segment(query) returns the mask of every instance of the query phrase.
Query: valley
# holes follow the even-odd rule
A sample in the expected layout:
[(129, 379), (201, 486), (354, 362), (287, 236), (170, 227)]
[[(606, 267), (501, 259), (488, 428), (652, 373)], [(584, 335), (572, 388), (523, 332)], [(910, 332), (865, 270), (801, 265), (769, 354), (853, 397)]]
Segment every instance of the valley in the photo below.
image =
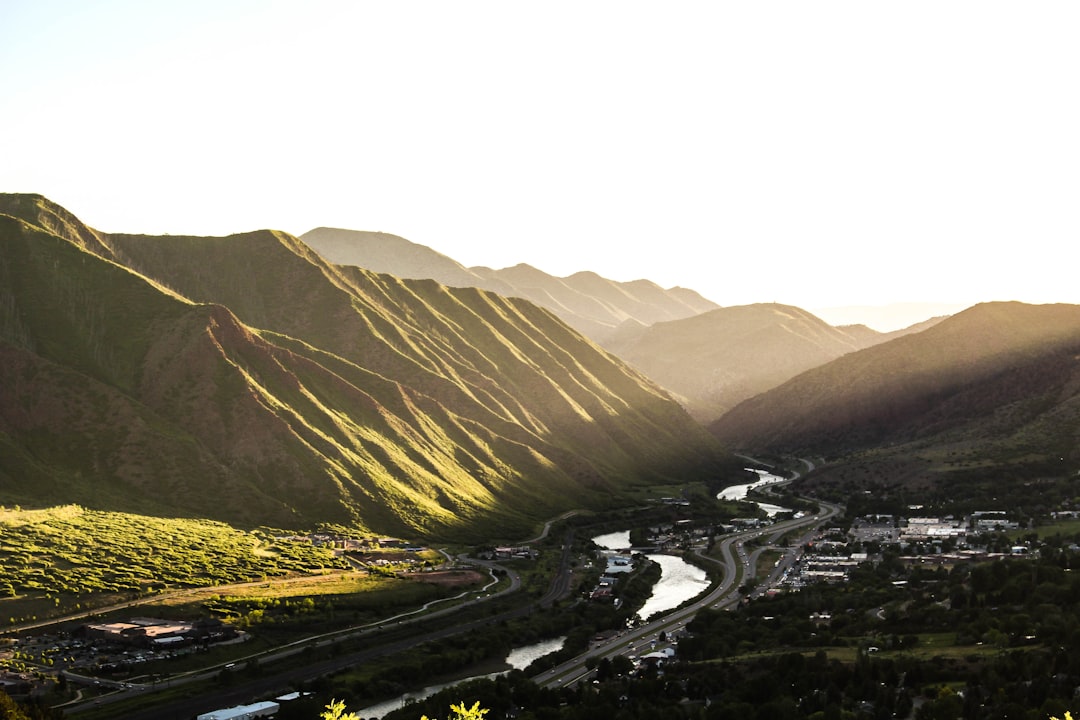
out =
[[(300, 593), (311, 592), (326, 579), (340, 574), (251, 583), (240, 586), (215, 587), (174, 593), (140, 603), (139, 613), (174, 615), (215, 609), (217, 616), (223, 607), (217, 598), (241, 599), (246, 594), (268, 613), (261, 622), (252, 622), (249, 616), (232, 616), (228, 622), (254, 641), (207, 646), (192, 656), (193, 664), (172, 651), (123, 651), (121, 664), (110, 663), (106, 656), (89, 657), (93, 664), (82, 669), (57, 667), (52, 662), (91, 645), (84, 628), (104, 627), (105, 618), (130, 616), (132, 607), (116, 608), (87, 626), (82, 618), (62, 618), (19, 639), (19, 654), (30, 657), (36, 651), (50, 658), (49, 671), (63, 674), (69, 687), (84, 687), (77, 694), (90, 696), (64, 710), (85, 717), (109, 717), (123, 706), (125, 717), (139, 717), (135, 708), (150, 704), (158, 715), (181, 717), (189, 710), (172, 709), (155, 697), (174, 688), (190, 688), (181, 695), (190, 697), (192, 684), (210, 685), (196, 692), (198, 700), (177, 701), (177, 707), (206, 707), (210, 697), (225, 699), (277, 683), (282, 693), (351, 666), (400, 653), (407, 648), (435, 642), (441, 637), (468, 631), (469, 613), (487, 615), (479, 624), (500, 623), (530, 615), (534, 609), (573, 602), (571, 568), (582, 564), (582, 559), (566, 553), (571, 546), (549, 541), (536, 551), (546, 556), (556, 552), (560, 559), (516, 560), (517, 565), (543, 564), (546, 568), (526, 567), (524, 573), (549, 586), (542, 596), (521, 595), (518, 571), (473, 559), (465, 560), (466, 564), (494, 574), (486, 583), (482, 574), (464, 584), (465, 591), (418, 607), (415, 611), (402, 610), (417, 603), (400, 592), (391, 592), (394, 615), (357, 625), (355, 612), (338, 593), (357, 594), (370, 603), (381, 591), (374, 587), (343, 586), (341, 578), (333, 580), (340, 629), (310, 635), (317, 625), (334, 626), (322, 610), (326, 594), (307, 595), (305, 614), (295, 623), (304, 636), (296, 639), (284, 627), (291, 612), (275, 613), (273, 597), (288, 598), (286, 605), (299, 605)], [(621, 633), (606, 644), (609, 653), (626, 641), (656, 633), (678, 621), (680, 625), (698, 608), (718, 601), (731, 591), (737, 574), (729, 549), (722, 561), (724, 582), (692, 605), (681, 608), (678, 615), (636, 626), (628, 636)], [(587, 663), (595, 662), (605, 648), (594, 644), (591, 651), (545, 674), (546, 684), (576, 684)], [(258, 680), (222, 683), (223, 674), (240, 673), (237, 668), (259, 666)], [(368, 571), (386, 578), (403, 578), (402, 566), (383, 574), (384, 565), (372, 565)], [(787, 528), (814, 521), (810, 518), (778, 524), (773, 529), (778, 537)], [(310, 666), (311, 655), (329, 652), (332, 659), (314, 669)], [(671, 507), (662, 504), (649, 515), (669, 516)], [(252, 651), (268, 642), (286, 644), (283, 648)], [(303, 670), (289, 660), (299, 654), (303, 657)], [(455, 617), (452, 629), (439, 619)], [(360, 636), (368, 649), (355, 651)], [(743, 536), (735, 535), (725, 540), (725, 546)], [(595, 516), (590, 523), (611, 522)], [(555, 530), (556, 537), (566, 530), (559, 525)], [(26, 628), (14, 628), (13, 633), (25, 633)], [(495, 606), (485, 613), (481, 605)], [(40, 649), (49, 644), (48, 654)]]
[[(597, 706), (613, 687), (632, 694), (655, 711), (663, 696), (642, 696), (715, 667), (701, 660), (719, 651), (724, 672), (745, 672), (795, 656), (827, 658), (831, 673), (848, 666), (903, 667), (910, 678), (918, 671), (929, 685), (901, 685), (887, 707), (902, 699), (931, 707), (945, 699), (927, 695), (931, 678), (964, 677), (973, 669), (1023, 661), (1037, 667), (1057, 651), (1047, 643), (1050, 624), (1064, 622), (1074, 585), (1059, 570), (1071, 553), (1064, 538), (1080, 539), (1080, 521), (1062, 512), (1021, 529), (1008, 513), (977, 513), (963, 520), (936, 521), (952, 532), (939, 534), (927, 520), (870, 511), (873, 503), (858, 508), (811, 500), (820, 511), (800, 518), (759, 519), (743, 530), (725, 527), (753, 514), (751, 505), (735, 504), (718, 516), (693, 502), (671, 504), (658, 497), (654, 507), (610, 515), (572, 516), (553, 522), (547, 537), (533, 541), (531, 558), (459, 559), (481, 572), (435, 603), (391, 593), (384, 608), (360, 623), (347, 598), (364, 599), (381, 591), (349, 585), (351, 571), (225, 587), (192, 590), (195, 596), (152, 599), (138, 610), (138, 617), (204, 612), (228, 596), (234, 608), (264, 609), (262, 622), (239, 622), (248, 641), (209, 645), (189, 657), (155, 657), (145, 651), (120, 653), (126, 661), (114, 667), (98, 664), (93, 674), (68, 670), (64, 684), (74, 703), (63, 707), (65, 717), (188, 718), (210, 709), (287, 696), (278, 717), (313, 717), (328, 697), (347, 698), (350, 707), (363, 707), (386, 693), (446, 681), (448, 667), (494, 662), (507, 647), (545, 637), (565, 636), (562, 650), (504, 678), (477, 680), (434, 695), (387, 717), (412, 717), (465, 696), (498, 708), (534, 683), (532, 702)], [(628, 622), (648, 594), (650, 585), (616, 584), (623, 607), (583, 599), (604, 569), (589, 538), (605, 529), (629, 525), (643, 542), (664, 543), (709, 573), (710, 588), (691, 602), (644, 622)], [(18, 636), (16, 658), (39, 657), (38, 671), (57, 672), (57, 658), (84, 651), (90, 640), (74, 630), (86, 621), (74, 619)], [(794, 567), (822, 567), (826, 561), (841, 573), (806, 573), (796, 590), (786, 580)], [(765, 487), (759, 502), (793, 504), (789, 489), (776, 484)], [(986, 624), (979, 593), (997, 593), (994, 622)], [(127, 607), (94, 620), (96, 624), (132, 616)], [(1039, 601), (1043, 618), (1024, 615), (1023, 607)], [(1040, 583), (1038, 601), (1024, 590), (1028, 582)], [(995, 588), (987, 572), (1008, 580)], [(952, 602), (936, 606), (943, 591)], [(334, 610), (328, 615), (325, 599), (333, 598)], [(745, 628), (759, 628), (748, 642)], [(724, 631), (704, 629), (724, 622)]]
[[(321, 229), (299, 237), (272, 229), (219, 237), (101, 233), (43, 196), (0, 194), (0, 651), (4, 689), (35, 717), (180, 718), (255, 701), (278, 702), (277, 718), (316, 717), (333, 697), (359, 709), (435, 684), (487, 675), (514, 649), (562, 638), (559, 649), (522, 668), (437, 693), (386, 716), (438, 715), (464, 694), (504, 718), (839, 718), (1030, 717), (1063, 714), (1080, 681), (1074, 567), (1080, 566), (1080, 306), (989, 302), (890, 333), (830, 325), (798, 307), (769, 303), (723, 308), (686, 289), (610, 281), (589, 271), (558, 279), (529, 267), (471, 268), (393, 235)], [(693, 570), (703, 590), (680, 606), (641, 620), (669, 558)], [(730, 498), (722, 493), (768, 472), (785, 479)], [(628, 549), (605, 551), (593, 540), (626, 532)]]

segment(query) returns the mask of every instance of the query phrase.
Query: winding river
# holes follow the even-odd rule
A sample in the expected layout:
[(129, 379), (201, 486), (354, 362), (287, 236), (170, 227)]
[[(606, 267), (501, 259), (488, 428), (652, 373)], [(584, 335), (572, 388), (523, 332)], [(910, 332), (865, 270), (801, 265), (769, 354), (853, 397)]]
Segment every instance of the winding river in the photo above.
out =
[[(637, 614), (646, 621), (655, 614), (676, 608), (709, 589), (709, 582), (705, 571), (677, 556), (664, 554), (646, 554), (647, 558), (657, 563), (661, 569), (661, 576), (653, 588), (653, 592)], [(364, 708), (359, 711), (360, 717), (380, 717), (413, 701), (425, 698), (444, 688), (467, 681), (460, 679), (446, 684), (429, 686), (398, 698)], [(565, 638), (558, 638), (513, 650), (505, 661), (514, 669), (524, 669), (536, 659), (561, 648)], [(754, 483), (727, 487), (717, 496), (721, 499), (743, 500), (750, 489), (779, 482), (785, 478), (754, 469), (762, 478)], [(591, 538), (599, 547), (613, 551), (627, 550), (630, 546), (630, 531), (619, 531)], [(773, 505), (758, 503), (771, 516), (786, 509)], [(474, 676), (477, 677), (493, 677), (502, 673)]]
[[(483, 674), (461, 679), (457, 679), (447, 683), (428, 686), (414, 692), (410, 692), (396, 698), (361, 709), (358, 713), (361, 718), (379, 718), (392, 711), (404, 707), (407, 703), (421, 700), (430, 696), (445, 688), (480, 678), (492, 678), (510, 671)], [(553, 639), (514, 649), (510, 652), (505, 661), (512, 669), (524, 670), (536, 659), (561, 649), (565, 641), (565, 637)]]
[[(748, 471), (758, 474), (760, 479), (752, 483), (730, 486), (718, 493), (717, 498), (723, 500), (745, 500), (747, 495), (750, 490), (782, 482), (785, 478), (771, 474), (766, 471), (747, 468)], [(756, 503), (770, 518), (781, 512), (788, 512), (790, 509), (766, 503)]]
[[(661, 576), (653, 588), (653, 592), (638, 613), (639, 617), (646, 620), (654, 614), (675, 608), (708, 589), (709, 583), (704, 570), (687, 562), (680, 557), (664, 554), (646, 554), (647, 558), (656, 562), (661, 567)], [(602, 548), (615, 551), (630, 548), (629, 531), (621, 531), (593, 537), (592, 541)]]

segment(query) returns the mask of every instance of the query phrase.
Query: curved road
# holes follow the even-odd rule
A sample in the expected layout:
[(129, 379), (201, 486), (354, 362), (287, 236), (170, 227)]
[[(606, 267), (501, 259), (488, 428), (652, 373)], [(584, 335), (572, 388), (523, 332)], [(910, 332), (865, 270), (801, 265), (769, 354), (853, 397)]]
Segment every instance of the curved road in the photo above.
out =
[[(147, 720), (188, 719), (208, 710), (250, 702), (252, 698), (266, 697), (356, 664), (392, 655), (424, 643), (462, 633), (481, 630), (494, 622), (530, 613), (535, 609), (549, 606), (570, 591), (570, 551), (574, 535), (570, 530), (563, 544), (559, 568), (543, 596), (518, 608), (467, 623), (448, 623), (444, 628), (280, 672), (269, 671), (266, 675), (250, 679), (238, 672), (229, 686), (219, 686), (197, 697), (180, 698), (167, 703), (127, 714), (127, 720)], [(613, 657), (624, 652), (635, 654), (649, 650), (656, 635), (678, 629), (704, 607), (723, 607), (737, 602), (740, 597), (735, 590), (737, 580), (754, 574), (754, 554), (748, 555), (743, 543), (766, 533), (774, 538), (794, 528), (806, 527), (807, 535), (840, 512), (839, 506), (817, 501), (821, 508), (819, 514), (778, 522), (764, 529), (753, 529), (729, 535), (719, 541), (720, 560), (700, 555), (702, 560), (721, 564), (723, 577), (716, 586), (690, 604), (627, 632), (533, 678), (540, 686), (553, 687), (576, 683), (589, 675), (584, 664), (591, 658)], [(376, 635), (375, 629), (354, 628), (339, 633), (307, 639), (291, 648), (280, 648), (272, 654), (259, 658), (264, 662), (302, 652), (308, 647), (321, 647), (348, 638)], [(137, 686), (115, 694), (64, 708), (68, 714), (149, 691), (151, 687)], [(494, 563), (468, 558), (469, 563), (503, 571), (510, 581), (508, 586), (492, 596), (514, 592), (521, 587), (517, 574)], [(222, 668), (213, 668), (201, 673), (160, 683), (159, 687), (207, 679), (219, 674)], [(403, 615), (379, 623), (385, 625), (409, 624), (412, 620)], [(425, 614), (424, 619), (453, 614), (456, 606)], [(768, 581), (772, 581), (787, 567), (781, 563)], [(793, 559), (794, 550), (784, 556), (788, 565)], [(547, 535), (550, 526), (549, 522), (540, 537)], [(804, 461), (811, 470), (812, 463)]]
[[(548, 606), (568, 592), (570, 579), (569, 553), (574, 533), (569, 530), (563, 546), (560, 567), (546, 593), (536, 601), (489, 617), (465, 623), (448, 622), (444, 627), (389, 643), (381, 643), (367, 649), (277, 672), (268, 669), (265, 675), (250, 679), (242, 671), (242, 665), (252, 658), (265, 663), (301, 653), (307, 648), (325, 646), (347, 639), (376, 636), (379, 627), (405, 625), (416, 620), (450, 616), (459, 609), (457, 605), (425, 614), (420, 618), (407, 619), (409, 615), (419, 614), (424, 608), (381, 621), (374, 626), (355, 628), (306, 639), (261, 655), (238, 659), (236, 674), (230, 678), (230, 683), (203, 690), (201, 695), (176, 699), (125, 714), (125, 720), (187, 720), (201, 713), (251, 702), (253, 698), (267, 697), (357, 664), (400, 653), (418, 645), (467, 632), (481, 631), (493, 623), (530, 613), (538, 607)], [(65, 713), (73, 714), (147, 693), (154, 688), (163, 688), (212, 679), (222, 673), (223, 667), (215, 667), (186, 676), (172, 678), (152, 686), (108, 683), (120, 692), (65, 706)], [(478, 592), (482, 592), (498, 582), (493, 570), (501, 570), (510, 580), (507, 587), (485, 598), (468, 601), (470, 604), (517, 591), (522, 586), (518, 574), (495, 563), (469, 558), (468, 563), (490, 568), (494, 581)], [(76, 681), (85, 679), (72, 677)]]
[(588, 677), (592, 673), (585, 666), (590, 659), (611, 658), (621, 654), (635, 654), (651, 651), (653, 640), (662, 632), (670, 633), (682, 626), (701, 610), (707, 607), (720, 608), (736, 603), (741, 597), (736, 590), (736, 582), (742, 577), (753, 577), (755, 571), (756, 553), (747, 554), (744, 543), (765, 534), (774, 539), (793, 529), (805, 527), (805, 533), (792, 546), (757, 592), (773, 585), (796, 558), (797, 551), (814, 532), (841, 511), (840, 506), (817, 500), (821, 510), (815, 515), (782, 521), (765, 528), (753, 529), (726, 536), (719, 543), (720, 561), (698, 554), (702, 559), (722, 564), (722, 579), (715, 587), (691, 603), (654, 621), (650, 621), (611, 640), (594, 646), (576, 657), (532, 679), (544, 687), (551, 688), (574, 684)]

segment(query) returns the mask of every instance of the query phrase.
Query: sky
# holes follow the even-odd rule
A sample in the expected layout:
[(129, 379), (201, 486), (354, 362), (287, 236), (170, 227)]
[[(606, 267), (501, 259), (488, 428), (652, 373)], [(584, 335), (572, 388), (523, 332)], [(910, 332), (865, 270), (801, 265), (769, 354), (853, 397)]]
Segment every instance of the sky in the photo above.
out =
[(723, 306), (776, 301), (809, 309), (919, 302), (970, 304), (997, 300), (1080, 303), (1080, 42), (1080, 2), (807, 2), (463, 1), (365, 2), (0, 0), (0, 192), (39, 192), (102, 232), (220, 235), (271, 227), (298, 235), (319, 226), (390, 232), (434, 249), (468, 266), (508, 267), (523, 262), (560, 277), (588, 269), (619, 282), (645, 278), (667, 287), (689, 287)]

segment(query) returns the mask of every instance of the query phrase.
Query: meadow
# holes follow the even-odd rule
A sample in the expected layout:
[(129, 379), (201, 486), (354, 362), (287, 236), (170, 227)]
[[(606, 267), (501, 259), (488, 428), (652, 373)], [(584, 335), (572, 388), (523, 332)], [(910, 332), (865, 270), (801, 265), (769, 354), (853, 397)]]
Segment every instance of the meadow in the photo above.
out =
[(91, 510), (73, 504), (44, 509), (31, 510), (0, 508), (0, 626), (17, 624), (155, 595), (169, 590), (218, 585), (348, 569), (348, 563), (326, 548), (284, 537), (288, 534), (268, 529), (241, 530), (224, 523), (198, 519), (156, 517)]

